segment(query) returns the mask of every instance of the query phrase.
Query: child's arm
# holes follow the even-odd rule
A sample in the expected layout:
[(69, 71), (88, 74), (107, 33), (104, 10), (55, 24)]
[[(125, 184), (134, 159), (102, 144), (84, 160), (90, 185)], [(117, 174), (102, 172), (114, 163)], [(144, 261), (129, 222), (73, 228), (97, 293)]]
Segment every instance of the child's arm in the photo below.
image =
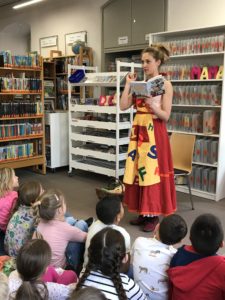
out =
[(69, 242), (70, 241), (81, 242), (85, 242), (87, 237), (87, 233), (82, 231), (78, 228), (70, 225), (65, 222), (63, 222), (64, 230), (66, 236)]

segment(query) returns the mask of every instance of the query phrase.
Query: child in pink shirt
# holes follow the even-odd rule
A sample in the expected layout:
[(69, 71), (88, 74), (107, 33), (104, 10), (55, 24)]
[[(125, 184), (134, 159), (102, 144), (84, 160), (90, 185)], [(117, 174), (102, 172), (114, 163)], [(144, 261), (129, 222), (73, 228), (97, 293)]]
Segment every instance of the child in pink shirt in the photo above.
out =
[[(38, 201), (39, 209), (40, 221), (37, 228), (37, 235), (39, 234), (47, 241), (51, 248), (52, 254), (51, 264), (55, 267), (59, 267), (64, 268), (68, 265), (72, 266), (79, 274), (79, 268), (82, 262), (80, 261), (83, 255), (84, 247), (84, 243), (86, 240), (87, 233), (82, 231), (78, 228), (70, 225), (66, 222), (65, 218), (66, 206), (65, 200), (63, 195), (60, 191), (53, 189), (45, 192), (41, 195)], [(67, 246), (69, 242), (72, 244), (73, 251), (68, 251)], [(70, 253), (70, 255), (66, 254)]]
[(19, 184), (18, 182), (18, 178), (15, 174), (14, 170), (11, 168), (4, 168), (0, 169), (0, 255), (1, 255), (5, 254), (4, 249), (4, 241), (6, 228), (13, 211), (15, 205), (18, 198), (18, 194), (14, 189), (18, 188)]

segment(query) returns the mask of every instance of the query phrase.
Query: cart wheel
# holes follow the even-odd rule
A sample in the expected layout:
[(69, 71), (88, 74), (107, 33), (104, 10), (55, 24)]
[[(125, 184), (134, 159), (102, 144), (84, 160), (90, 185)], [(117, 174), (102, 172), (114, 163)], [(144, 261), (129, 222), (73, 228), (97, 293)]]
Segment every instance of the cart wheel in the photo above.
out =
[(73, 172), (72, 171), (68, 171), (68, 176), (71, 177), (73, 176)]

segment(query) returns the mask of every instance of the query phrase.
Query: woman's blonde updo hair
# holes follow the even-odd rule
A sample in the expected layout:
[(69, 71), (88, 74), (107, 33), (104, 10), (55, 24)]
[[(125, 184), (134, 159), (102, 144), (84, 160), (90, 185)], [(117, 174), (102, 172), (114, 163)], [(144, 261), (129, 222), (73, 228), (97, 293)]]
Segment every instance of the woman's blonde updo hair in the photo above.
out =
[(169, 59), (170, 53), (170, 51), (162, 44), (150, 44), (152, 45), (148, 47), (143, 50), (141, 54), (142, 56), (144, 53), (148, 53), (151, 54), (156, 61), (160, 60), (161, 62), (160, 66), (161, 65), (163, 64)]

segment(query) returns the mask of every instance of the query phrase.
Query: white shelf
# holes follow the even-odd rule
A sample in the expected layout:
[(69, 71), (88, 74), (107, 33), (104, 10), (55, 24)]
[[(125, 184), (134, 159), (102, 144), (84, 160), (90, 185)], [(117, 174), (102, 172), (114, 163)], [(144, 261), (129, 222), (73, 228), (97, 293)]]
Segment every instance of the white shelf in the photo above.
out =
[(221, 82), (224, 80), (220, 79), (203, 79), (205, 80), (197, 79), (186, 79), (182, 80), (178, 79), (171, 79), (170, 81), (173, 83), (208, 83)]
[[(93, 143), (101, 144), (111, 146), (116, 146), (116, 139), (114, 138), (104, 137), (89, 135), (82, 134), (76, 133), (71, 133), (71, 140), (75, 141), (79, 141)], [(129, 137), (124, 137), (126, 138), (120, 138), (119, 141), (119, 145), (127, 145), (129, 142)]]
[(168, 132), (174, 132), (188, 134), (199, 136), (202, 136), (210, 138), (218, 138), (219, 136), (219, 134), (206, 134), (202, 133), (190, 132), (183, 131), (173, 130), (169, 130), (168, 128)]
[(195, 108), (221, 108), (221, 105), (201, 105), (185, 104), (174, 104), (171, 106), (176, 107), (180, 107)]
[[(196, 196), (201, 197), (212, 200), (216, 200), (216, 194), (210, 193), (200, 190), (192, 188), (191, 187), (192, 195)], [(183, 192), (189, 194), (189, 191), (187, 187), (186, 186), (182, 186), (176, 185), (176, 190), (180, 192)]]
[[(69, 102), (69, 112), (70, 116), (69, 121), (69, 130), (70, 134), (69, 138), (70, 148), (70, 159), (69, 171), (71, 172), (73, 168), (101, 174), (118, 178), (124, 174), (124, 162), (126, 159), (127, 153), (121, 153), (121, 149), (120, 146), (129, 144), (129, 132), (131, 128), (133, 119), (133, 113), (136, 111), (132, 108), (125, 111), (121, 111), (119, 105), (120, 99), (121, 85), (124, 81), (127, 72), (121, 72), (121, 67), (128, 67), (131, 72), (134, 72), (134, 68), (142, 68), (141, 64), (131, 63), (124, 63), (117, 61), (117, 72), (104, 72), (98, 73), (97, 68), (93, 68), (92, 72), (86, 72), (87, 81), (76, 84), (68, 84)], [(83, 99), (85, 99), (85, 88), (90, 86), (97, 87), (94, 91), (94, 95), (98, 94), (99, 97), (102, 93), (101, 88), (114, 87), (116, 95), (116, 106), (83, 105), (71, 103), (71, 90), (73, 86), (83, 87)], [(102, 145), (113, 146), (115, 150), (115, 154), (108, 153), (90, 148), (84, 143), (89, 143)], [(68, 74), (71, 74), (71, 70), (81, 69), (86, 70), (85, 66), (70, 66), (68, 68)], [(86, 120), (84, 117), (86, 113), (94, 114), (92, 120)], [(124, 114), (129, 114), (127, 121), (120, 121)], [(104, 136), (96, 135), (97, 133), (101, 134), (101, 129)], [(107, 89), (103, 89), (105, 95), (107, 95)], [(98, 120), (93, 120), (96, 118), (95, 113), (99, 114), (97, 117)], [(81, 157), (84, 157), (83, 161), (77, 160)], [(111, 80), (111, 82), (106, 82), (107, 80)], [(105, 118), (105, 114), (107, 114), (107, 118)], [(91, 71), (90, 66), (88, 71)], [(93, 129), (93, 135), (91, 129)]]
[(202, 53), (194, 53), (188, 54), (176, 55), (172, 55), (169, 57), (173, 59), (176, 58), (188, 58), (201, 57), (216, 56), (220, 56), (224, 55), (224, 52), (206, 52)]
[[(85, 128), (90, 128), (99, 129), (112, 130), (116, 130), (117, 128), (117, 124), (114, 122), (107, 122), (90, 120), (72, 119), (71, 121), (71, 125), (77, 126)], [(129, 129), (131, 126), (130, 122), (120, 122), (118, 125), (119, 129)]]
[[(116, 154), (113, 154), (100, 151), (86, 149), (78, 147), (76, 147), (72, 149), (71, 153), (75, 155), (77, 155), (99, 159), (110, 161), (116, 161)], [(123, 154), (119, 154), (118, 157), (119, 161), (122, 161), (126, 159), (127, 155), (127, 153), (121, 153)]]
[[(111, 169), (97, 166), (88, 164), (86, 163), (81, 163), (83, 162), (73, 160), (72, 162), (71, 160), (71, 167), (75, 169), (78, 169), (86, 171), (91, 172), (108, 176), (112, 177), (116, 177), (116, 170)], [(124, 168), (118, 170), (118, 175), (121, 176), (124, 174)]]
[[(205, 84), (208, 85), (217, 85), (222, 87), (221, 95), (221, 105), (191, 105), (175, 103), (173, 105), (173, 109), (176, 110), (180, 109), (181, 112), (187, 108), (197, 111), (204, 109), (216, 110), (220, 112), (220, 120), (218, 134), (209, 134), (192, 132), (188, 132), (180, 130), (171, 130), (172, 128), (167, 132), (177, 132), (187, 134), (195, 135), (198, 137), (205, 137), (208, 139), (218, 139), (218, 149), (217, 164), (204, 163), (200, 162), (193, 162), (193, 165), (203, 167), (202, 170), (209, 167), (212, 177), (216, 173), (215, 193), (210, 193), (193, 188), (192, 190), (194, 195), (205, 198), (217, 201), (225, 198), (225, 178), (224, 174), (225, 166), (225, 111), (224, 107), (225, 103), (225, 90), (224, 75), (222, 79), (195, 80), (185, 79), (186, 80), (171, 79), (171, 82), (177, 84), (177, 85), (190, 86), (194, 84), (201, 85)], [(200, 39), (209, 37), (213, 37), (222, 35), (224, 40), (225, 30), (225, 25), (201, 28), (195, 28), (187, 30), (171, 31), (155, 33), (149, 34), (149, 44), (165, 43), (167, 44), (171, 42), (178, 41), (178, 46), (182, 44), (180, 42), (195, 39)], [(181, 65), (187, 64), (191, 66), (193, 65), (204, 66), (225, 66), (225, 51), (223, 50), (219, 52), (207, 52), (199, 53), (179, 54), (175, 55), (176, 52), (171, 56), (172, 60), (172, 64)], [(188, 192), (188, 189), (184, 186), (177, 186), (177, 191)], [(201, 171), (197, 166), (194, 170), (198, 169), (198, 175)], [(221, 48), (219, 49), (212, 48), (212, 50), (221, 50)]]
[(203, 166), (216, 168), (219, 166), (217, 164), (213, 164), (200, 162), (193, 162), (194, 165), (201, 165)]
[[(72, 104), (71, 107), (71, 111), (83, 112), (98, 113), (112, 114), (116, 114), (117, 112), (117, 107), (115, 106), (108, 106), (90, 105), (86, 105)], [(130, 113), (131, 110), (129, 108), (128, 110), (122, 111), (120, 109), (119, 113), (121, 114)]]

